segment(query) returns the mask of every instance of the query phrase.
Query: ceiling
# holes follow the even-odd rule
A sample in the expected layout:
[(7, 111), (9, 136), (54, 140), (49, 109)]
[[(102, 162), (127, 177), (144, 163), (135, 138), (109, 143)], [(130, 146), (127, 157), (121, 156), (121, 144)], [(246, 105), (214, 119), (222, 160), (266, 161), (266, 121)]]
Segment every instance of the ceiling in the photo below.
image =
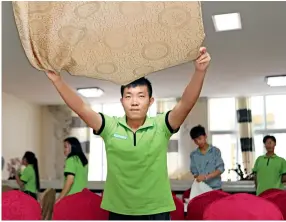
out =
[[(208, 2), (202, 2), (203, 17), (206, 35), (205, 44), (212, 57), (212, 61), (204, 87), (201, 96), (216, 97), (237, 96), (267, 94), (275, 94), (286, 93), (286, 87), (270, 88), (265, 84), (264, 77), (270, 75), (286, 74), (286, 15), (285, 10), (286, 6), (286, 2), (217, 2), (212, 1)], [(52, 85), (47, 78), (44, 73), (38, 71), (31, 66), (27, 59), (20, 42), (14, 20), (11, 2), (2, 2), (2, 81), (3, 83), (2, 90), (30, 102), (41, 104), (59, 104), (63, 102)], [(170, 97), (177, 97), (181, 95), (193, 72), (193, 68), (191, 63), (170, 68), (147, 76), (152, 82), (155, 93), (155, 97), (163, 98)], [(74, 77), (64, 72), (64, 79), (75, 88), (96, 86), (102, 88), (105, 92), (104, 96), (94, 101), (100, 102), (111, 102), (118, 101), (119, 97), (119, 86), (109, 82), (79, 77)], [(233, 12), (240, 12), (242, 21), (242, 30), (216, 33), (214, 29), (212, 21), (212, 15)]]

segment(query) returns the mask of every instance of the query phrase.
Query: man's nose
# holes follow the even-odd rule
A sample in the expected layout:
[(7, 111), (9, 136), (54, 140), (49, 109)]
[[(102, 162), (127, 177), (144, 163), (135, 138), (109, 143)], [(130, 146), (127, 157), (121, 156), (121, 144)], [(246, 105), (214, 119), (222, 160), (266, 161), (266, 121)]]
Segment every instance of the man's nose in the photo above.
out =
[(135, 97), (134, 99), (133, 97), (131, 105), (133, 106), (137, 106), (138, 105), (138, 101)]

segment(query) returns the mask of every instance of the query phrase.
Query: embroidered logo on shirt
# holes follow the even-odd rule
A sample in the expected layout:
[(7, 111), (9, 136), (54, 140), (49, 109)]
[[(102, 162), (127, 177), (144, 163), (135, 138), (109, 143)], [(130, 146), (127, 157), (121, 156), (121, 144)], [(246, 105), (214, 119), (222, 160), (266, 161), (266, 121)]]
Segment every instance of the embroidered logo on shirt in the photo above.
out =
[(114, 134), (114, 137), (121, 139), (127, 139), (127, 136), (123, 136), (118, 134)]

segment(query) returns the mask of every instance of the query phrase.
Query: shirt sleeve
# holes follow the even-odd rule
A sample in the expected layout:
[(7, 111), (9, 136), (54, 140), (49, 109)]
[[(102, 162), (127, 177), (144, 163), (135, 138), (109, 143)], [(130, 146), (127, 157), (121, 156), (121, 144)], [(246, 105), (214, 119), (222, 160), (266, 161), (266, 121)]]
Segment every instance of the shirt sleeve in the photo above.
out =
[(286, 174), (286, 160), (282, 158), (283, 159), (281, 169), (281, 173), (280, 171), (281, 175), (282, 175)]
[(20, 180), (24, 182), (25, 183), (27, 183), (31, 177), (31, 168), (30, 167), (26, 167), (22, 172), (20, 178)]
[(225, 170), (224, 163), (222, 158), (221, 155), (221, 151), (218, 149), (216, 149), (216, 158), (215, 165), (215, 169), (220, 171), (222, 174)]
[(159, 127), (164, 131), (167, 138), (169, 138), (174, 134), (178, 132), (180, 128), (176, 129), (172, 129), (172, 127), (171, 127), (168, 119), (169, 115), (169, 113), (172, 111), (169, 111), (163, 114), (160, 114), (156, 116), (156, 121)]
[(75, 177), (76, 171), (75, 159), (72, 157), (68, 158), (67, 158), (65, 162), (64, 174), (65, 176), (70, 175), (74, 175)]
[(110, 117), (104, 114), (100, 113), (99, 114), (101, 115), (102, 119), (102, 123), (101, 128), (96, 132), (94, 129), (93, 132), (95, 135), (99, 135), (105, 140), (109, 138), (113, 132), (115, 127), (117, 123), (116, 119), (112, 117)]
[(252, 173), (257, 173), (258, 169), (259, 156), (256, 160), (252, 171), (254, 172)]
[(193, 175), (199, 175), (199, 173), (196, 166), (195, 161), (194, 155), (192, 153), (190, 156), (190, 162), (191, 160), (190, 166), (190, 170)]

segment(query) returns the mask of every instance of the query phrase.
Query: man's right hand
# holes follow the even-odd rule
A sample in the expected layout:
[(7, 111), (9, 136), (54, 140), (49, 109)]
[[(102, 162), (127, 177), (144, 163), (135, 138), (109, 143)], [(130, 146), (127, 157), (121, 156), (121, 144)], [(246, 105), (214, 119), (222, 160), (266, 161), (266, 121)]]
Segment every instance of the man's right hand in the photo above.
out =
[(61, 78), (60, 74), (52, 71), (47, 71), (46, 74), (49, 79), (53, 82), (55, 82), (61, 79)]
[(206, 176), (204, 175), (198, 175), (196, 178), (197, 182), (201, 182), (205, 180), (206, 180)]

